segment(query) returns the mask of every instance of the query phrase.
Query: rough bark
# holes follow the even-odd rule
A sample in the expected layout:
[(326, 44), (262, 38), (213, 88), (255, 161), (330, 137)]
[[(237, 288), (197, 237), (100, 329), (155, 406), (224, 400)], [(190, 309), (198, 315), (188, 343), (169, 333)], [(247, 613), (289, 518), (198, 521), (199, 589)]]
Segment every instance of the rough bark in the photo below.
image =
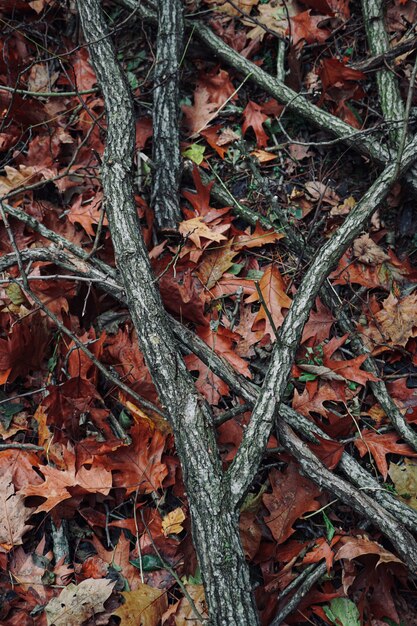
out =
[(262, 457), (273, 423), (274, 417), (281, 401), (287, 382), (288, 377), (301, 336), (303, 328), (321, 286), (326, 277), (353, 240), (361, 231), (372, 214), (386, 196), (396, 178), (406, 170), (414, 160), (417, 143), (417, 137), (405, 150), (400, 169), (395, 162), (388, 165), (330, 240), (321, 248), (304, 277), (278, 335), (270, 365), (260, 394), (255, 405), (250, 423), (245, 431), (242, 443), (230, 468), (226, 477), (229, 482), (231, 491), (236, 501), (240, 501), (246, 492)]
[[(370, 157), (382, 166), (396, 158), (395, 149), (389, 150), (377, 139), (372, 136), (380, 132), (376, 128), (374, 133), (353, 130), (351, 126), (327, 112), (314, 105), (302, 95), (292, 90), (283, 83), (263, 70), (231, 48), (208, 27), (203, 22), (196, 20), (186, 20), (185, 24), (191, 31), (211, 52), (225, 63), (249, 78), (254, 83), (281, 103), (285, 104), (288, 110), (301, 116), (315, 126), (332, 134), (358, 152)], [(132, 10), (136, 8), (143, 19), (156, 23), (157, 18), (153, 3), (148, 1), (138, 4), (137, 0), (119, 0), (123, 5)], [(409, 183), (414, 191), (417, 191), (417, 178), (413, 169), (413, 176), (408, 177)]]
[[(402, 133), (404, 118), (404, 107), (399, 90), (397, 78), (393, 70), (388, 65), (377, 70), (376, 77), (380, 104), (385, 120), (389, 125), (388, 132), (393, 147), (398, 147)], [(369, 47), (371, 54), (377, 56), (389, 52), (389, 41), (384, 22), (384, 3), (380, 0), (362, 0), (362, 9)]]
[(89, 46), (92, 61), (104, 98), (107, 120), (107, 139), (102, 168), (102, 182), (107, 204), (107, 212), (117, 264), (125, 286), (127, 302), (137, 333), (140, 346), (164, 407), (168, 412), (182, 466), (184, 483), (188, 497), (196, 548), (204, 581), (207, 601), (212, 625), (220, 626), (232, 625), (251, 626), (258, 624), (258, 617), (250, 589), (249, 574), (238, 535), (237, 526), (232, 533), (231, 509), (223, 489), (221, 465), (216, 443), (212, 416), (206, 403), (199, 395), (181, 357), (158, 292), (155, 287), (147, 253), (141, 234), (133, 193), (134, 119), (129, 89), (123, 73), (117, 63), (98, 0), (81, 0), (78, 5), (83, 30)]
[(158, 5), (158, 27), (157, 50), (154, 77), (155, 82), (153, 104), (153, 158), (154, 166), (151, 202), (158, 228), (162, 230), (176, 229), (181, 217), (179, 205), (178, 188), (181, 175), (181, 159), (179, 141), (179, 67), (183, 45), (183, 25), (182, 6), (180, 0), (159, 0)]

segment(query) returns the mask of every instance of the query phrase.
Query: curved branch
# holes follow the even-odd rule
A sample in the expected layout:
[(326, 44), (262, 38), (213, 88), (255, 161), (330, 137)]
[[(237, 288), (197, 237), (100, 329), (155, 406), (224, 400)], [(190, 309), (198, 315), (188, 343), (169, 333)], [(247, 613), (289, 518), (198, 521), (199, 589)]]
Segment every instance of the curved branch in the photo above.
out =
[(360, 232), (386, 195), (399, 174), (404, 172), (414, 162), (417, 143), (417, 137), (405, 150), (399, 173), (396, 162), (388, 165), (330, 240), (321, 249), (304, 277), (278, 335), (277, 341), (266, 377), (266, 381), (259, 396), (241, 445), (227, 475), (230, 485), (234, 505), (238, 506), (243, 494), (247, 491), (262, 457), (272, 427), (275, 414), (282, 400), (291, 366), (300, 340), (303, 328), (319, 289), (333, 267), (353, 240)]

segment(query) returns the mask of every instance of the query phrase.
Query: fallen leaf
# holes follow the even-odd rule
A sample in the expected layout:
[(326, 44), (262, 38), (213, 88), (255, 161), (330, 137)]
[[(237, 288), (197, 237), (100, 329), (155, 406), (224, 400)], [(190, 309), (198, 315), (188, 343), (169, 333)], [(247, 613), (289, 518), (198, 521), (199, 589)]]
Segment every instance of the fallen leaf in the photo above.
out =
[(312, 309), (310, 313), (309, 318), (304, 328), (301, 343), (305, 342), (310, 338), (314, 339), (314, 343), (320, 343), (329, 337), (331, 327), (335, 321), (335, 320), (330, 310), (321, 302), (320, 298), (317, 298), (315, 304), (316, 310)]
[(159, 626), (163, 614), (168, 607), (167, 592), (142, 583), (135, 591), (122, 592), (124, 602), (113, 614), (121, 619), (120, 626)]
[(417, 453), (406, 443), (397, 443), (399, 436), (396, 432), (392, 432), (381, 434), (375, 432), (371, 430), (366, 429), (362, 431), (360, 438), (356, 438), (354, 442), (359, 452), (361, 457), (368, 453), (372, 454), (377, 466), (385, 481), (388, 474), (388, 468), (386, 459), (386, 455), (390, 453), (412, 457), (416, 457)]
[(14, 546), (22, 544), (22, 537), (32, 526), (26, 524), (34, 509), (24, 506), (24, 495), (18, 492), (16, 494), (13, 479), (13, 470), (9, 467), (7, 471), (2, 474), (2, 478), (0, 482), (0, 544), (2, 549), (7, 551), (11, 550)]
[[(254, 327), (261, 322), (265, 321), (265, 328), (264, 333), (270, 335), (272, 341), (275, 341), (275, 331), (271, 324), (269, 317), (265, 309), (266, 307), (276, 328), (279, 328), (284, 320), (283, 309), (288, 309), (291, 305), (291, 300), (285, 292), (286, 286), (277, 267), (273, 263), (266, 268), (262, 277), (258, 284), (263, 297), (264, 302), (262, 302), (256, 318), (255, 319)], [(257, 291), (246, 300), (246, 304), (260, 300)]]
[(203, 285), (209, 290), (220, 280), (223, 275), (233, 264), (233, 260), (238, 251), (232, 250), (232, 242), (230, 241), (225, 245), (217, 247), (218, 248), (206, 252), (200, 265), (199, 266), (197, 273)]
[(385, 337), (391, 344), (405, 346), (409, 339), (417, 336), (417, 321), (416, 317), (417, 297), (417, 292), (398, 300), (391, 292), (386, 300), (383, 301), (383, 308), (375, 316)]
[[(175, 615), (175, 626), (189, 626), (196, 621), (196, 616), (192, 607), (186, 597), (182, 597), (176, 612)], [(208, 619), (208, 614), (203, 585), (190, 585), (188, 584), (184, 586), (192, 599), (197, 610), (204, 619)]]
[(394, 463), (390, 463), (388, 474), (393, 482), (397, 492), (399, 495), (407, 505), (417, 510), (417, 463), (406, 458), (405, 458), (400, 466)]
[(116, 583), (106, 579), (86, 579), (78, 585), (71, 583), (63, 589), (59, 595), (49, 601), (44, 610), (46, 614), (48, 626), (78, 626), (95, 615), (104, 611), (104, 603), (109, 598)]
[(172, 511), (162, 518), (162, 526), (165, 536), (172, 534), (179, 534), (184, 530), (182, 524), (186, 517), (183, 511), (180, 507), (178, 507)]
[(286, 236), (285, 234), (274, 230), (266, 230), (257, 222), (254, 230), (251, 234), (249, 229), (243, 234), (237, 236), (234, 243), (234, 247), (238, 250), (255, 248), (274, 243)]
[(378, 543), (365, 537), (343, 537), (339, 540), (343, 545), (338, 550), (335, 556), (335, 560), (345, 559), (350, 560), (357, 558), (364, 555), (375, 555), (379, 557), (375, 567), (391, 562), (403, 564), (401, 560)]
[(182, 221), (179, 225), (178, 229), (180, 233), (194, 243), (198, 248), (202, 249), (201, 238), (207, 239), (207, 240), (219, 242), (227, 239), (222, 233), (226, 231), (230, 228), (230, 224), (221, 224), (210, 228), (203, 220), (205, 219), (201, 216), (199, 216), (194, 218)]
[(311, 481), (300, 474), (295, 463), (291, 461), (284, 473), (272, 468), (269, 476), (272, 489), (272, 494), (263, 494), (263, 502), (271, 514), (264, 519), (278, 545), (282, 543), (295, 532), (293, 525), (295, 521), (308, 511), (316, 511), (321, 507), (317, 499), (321, 493), (319, 488)]
[(378, 265), (385, 261), (389, 261), (390, 259), (389, 255), (385, 253), (383, 249), (374, 242), (367, 233), (353, 241), (353, 254), (357, 257), (360, 262), (370, 265)]
[(268, 137), (263, 127), (263, 124), (269, 117), (262, 112), (262, 107), (253, 101), (249, 101), (243, 112), (244, 122), (242, 126), (242, 135), (245, 136), (247, 129), (251, 127), (255, 134), (257, 142), (257, 147), (261, 148), (266, 146), (268, 141)]

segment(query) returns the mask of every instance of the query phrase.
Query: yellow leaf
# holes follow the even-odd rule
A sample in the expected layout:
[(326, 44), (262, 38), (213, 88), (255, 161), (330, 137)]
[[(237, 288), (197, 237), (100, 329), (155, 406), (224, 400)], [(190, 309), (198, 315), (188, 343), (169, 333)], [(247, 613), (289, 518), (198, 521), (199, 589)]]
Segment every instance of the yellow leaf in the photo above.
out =
[(142, 583), (137, 590), (129, 592), (123, 592), (122, 595), (125, 601), (113, 614), (121, 619), (120, 626), (159, 626), (162, 615), (168, 606), (168, 602), (166, 592)]
[(171, 534), (178, 534), (183, 531), (182, 523), (185, 519), (185, 515), (181, 508), (179, 507), (165, 516), (162, 521), (162, 526), (165, 537)]

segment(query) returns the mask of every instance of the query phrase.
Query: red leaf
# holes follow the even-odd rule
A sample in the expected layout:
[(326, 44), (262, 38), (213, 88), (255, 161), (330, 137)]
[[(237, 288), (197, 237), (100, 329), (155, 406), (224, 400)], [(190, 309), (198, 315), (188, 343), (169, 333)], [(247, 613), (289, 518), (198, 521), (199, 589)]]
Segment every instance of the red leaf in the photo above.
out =
[(265, 517), (265, 521), (278, 544), (282, 543), (296, 531), (291, 527), (297, 519), (307, 511), (315, 511), (320, 508), (320, 504), (316, 499), (321, 493), (319, 488), (310, 480), (300, 475), (295, 462), (290, 462), (286, 471), (282, 473), (275, 469), (272, 469), (269, 475), (272, 489), (272, 494), (264, 494), (263, 498), (263, 502), (270, 512), (269, 516)]
[(252, 127), (257, 139), (257, 147), (261, 148), (267, 146), (268, 137), (263, 127), (263, 122), (268, 119), (268, 116), (262, 113), (262, 107), (254, 102), (253, 101), (249, 101), (243, 112), (244, 122), (242, 126), (242, 134), (245, 135), (249, 127)]
[(333, 338), (323, 347), (323, 365), (329, 368), (346, 379), (364, 385), (369, 381), (378, 381), (378, 379), (371, 373), (359, 369), (363, 362), (367, 359), (367, 355), (365, 354), (349, 360), (334, 360), (329, 358), (346, 340), (348, 336), (347, 334), (340, 338)]
[(372, 454), (377, 466), (385, 481), (388, 474), (388, 468), (386, 459), (386, 455), (390, 453), (402, 455), (410, 457), (416, 457), (417, 453), (406, 443), (397, 443), (399, 436), (396, 432), (392, 432), (383, 434), (379, 434), (370, 430), (363, 430), (360, 438), (355, 439), (355, 445), (359, 452), (361, 457), (368, 453)]
[[(284, 320), (284, 316), (282, 312), (284, 308), (288, 309), (291, 305), (291, 300), (285, 292), (286, 286), (277, 267), (273, 263), (266, 268), (260, 281), (259, 285), (264, 301), (261, 305), (255, 321), (254, 327), (260, 322), (265, 321), (265, 329), (264, 333), (270, 335), (271, 340), (275, 341), (275, 333), (266, 310), (267, 309), (275, 325), (275, 328), (279, 328)], [(259, 296), (257, 292), (249, 297), (245, 302), (248, 303), (259, 301)]]
[(327, 19), (325, 16), (311, 16), (311, 11), (309, 10), (298, 14), (290, 18), (291, 22), (291, 32), (293, 45), (296, 46), (300, 41), (304, 41), (308, 44), (315, 43), (323, 43), (330, 36), (331, 32), (330, 30), (323, 28), (319, 28), (318, 25)]
[(315, 438), (319, 440), (320, 444), (308, 444), (309, 447), (328, 469), (332, 470), (337, 466), (344, 452), (344, 444), (338, 443), (340, 442), (322, 438), (315, 434)]
[(309, 319), (304, 328), (301, 343), (305, 343), (308, 339), (313, 338), (315, 344), (320, 343), (329, 337), (331, 327), (335, 320), (330, 310), (326, 308), (318, 297), (316, 300), (316, 312), (312, 308)]

